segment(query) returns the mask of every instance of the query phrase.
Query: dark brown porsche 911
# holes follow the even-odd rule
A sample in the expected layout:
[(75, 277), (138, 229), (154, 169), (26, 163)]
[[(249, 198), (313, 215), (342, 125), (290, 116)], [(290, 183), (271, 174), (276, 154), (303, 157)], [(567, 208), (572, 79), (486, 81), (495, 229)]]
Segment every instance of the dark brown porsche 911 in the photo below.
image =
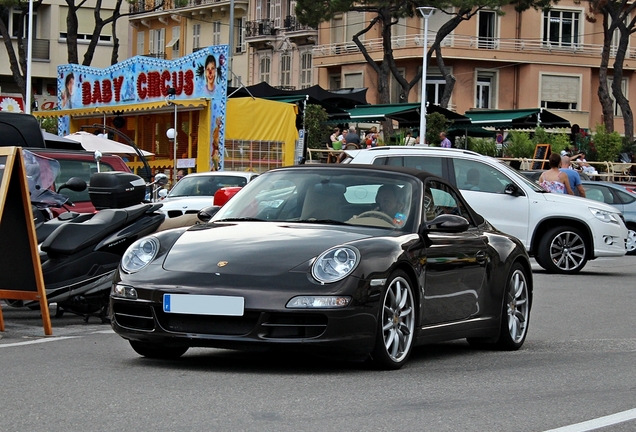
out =
[(183, 355), (190, 347), (311, 349), (348, 355), (357, 360), (369, 358), (382, 368), (397, 369), (405, 363), (415, 345), (465, 337), (472, 346), (517, 350), (526, 339), (532, 298), (532, 278), (529, 257), (518, 240), (496, 230), (466, 204), (458, 191), (444, 180), (424, 172), (399, 168), (327, 164), (281, 168), (266, 172), (248, 184), (221, 209), (206, 209), (199, 215), (205, 222), (191, 227), (165, 231), (138, 240), (124, 255), (112, 287), (110, 307), (113, 328), (143, 357), (174, 358)]

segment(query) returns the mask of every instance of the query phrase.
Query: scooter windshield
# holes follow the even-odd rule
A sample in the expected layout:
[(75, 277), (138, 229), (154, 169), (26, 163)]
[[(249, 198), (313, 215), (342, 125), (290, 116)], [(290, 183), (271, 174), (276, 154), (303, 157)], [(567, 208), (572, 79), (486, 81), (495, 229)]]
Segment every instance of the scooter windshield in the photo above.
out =
[(23, 148), (22, 152), (25, 163), (27, 181), (30, 193), (30, 197), (31, 203), (39, 207), (60, 207), (68, 201), (68, 197), (52, 191), (55, 180), (60, 171), (60, 165), (57, 160), (37, 155)]

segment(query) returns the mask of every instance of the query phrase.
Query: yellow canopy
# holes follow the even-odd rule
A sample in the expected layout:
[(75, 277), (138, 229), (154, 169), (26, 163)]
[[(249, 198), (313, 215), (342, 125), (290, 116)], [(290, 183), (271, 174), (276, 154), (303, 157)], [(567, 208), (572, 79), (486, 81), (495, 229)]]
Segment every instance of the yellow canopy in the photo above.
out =
[(280, 141), (284, 143), (284, 165), (293, 165), (295, 144), (298, 137), (298, 132), (296, 128), (297, 106), (293, 104), (248, 97), (243, 98), (230, 98), (227, 102), (226, 133), (226, 140), (251, 140)]

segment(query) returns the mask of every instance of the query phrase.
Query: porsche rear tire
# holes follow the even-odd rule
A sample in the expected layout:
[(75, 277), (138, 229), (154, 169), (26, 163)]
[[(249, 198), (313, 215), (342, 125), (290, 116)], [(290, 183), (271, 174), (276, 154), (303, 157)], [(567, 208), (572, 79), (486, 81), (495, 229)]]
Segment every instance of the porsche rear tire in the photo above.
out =
[(378, 319), (375, 347), (371, 354), (372, 361), (378, 368), (388, 370), (398, 370), (407, 362), (413, 348), (416, 319), (415, 299), (411, 283), (407, 275), (402, 270), (397, 270), (388, 278), (386, 288), (383, 294)]
[(188, 349), (188, 347), (167, 347), (162, 345), (145, 342), (135, 341), (129, 341), (130, 344), (134, 351), (140, 355), (148, 358), (159, 359), (175, 359), (181, 357)]

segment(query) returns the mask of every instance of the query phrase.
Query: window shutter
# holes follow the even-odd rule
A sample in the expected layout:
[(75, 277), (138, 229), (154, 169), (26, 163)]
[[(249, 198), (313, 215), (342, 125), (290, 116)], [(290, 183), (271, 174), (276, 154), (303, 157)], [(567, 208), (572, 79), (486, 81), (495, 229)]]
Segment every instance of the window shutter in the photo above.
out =
[(557, 102), (578, 103), (579, 99), (580, 85), (580, 77), (572, 76), (542, 75), (541, 94), (541, 101)]

